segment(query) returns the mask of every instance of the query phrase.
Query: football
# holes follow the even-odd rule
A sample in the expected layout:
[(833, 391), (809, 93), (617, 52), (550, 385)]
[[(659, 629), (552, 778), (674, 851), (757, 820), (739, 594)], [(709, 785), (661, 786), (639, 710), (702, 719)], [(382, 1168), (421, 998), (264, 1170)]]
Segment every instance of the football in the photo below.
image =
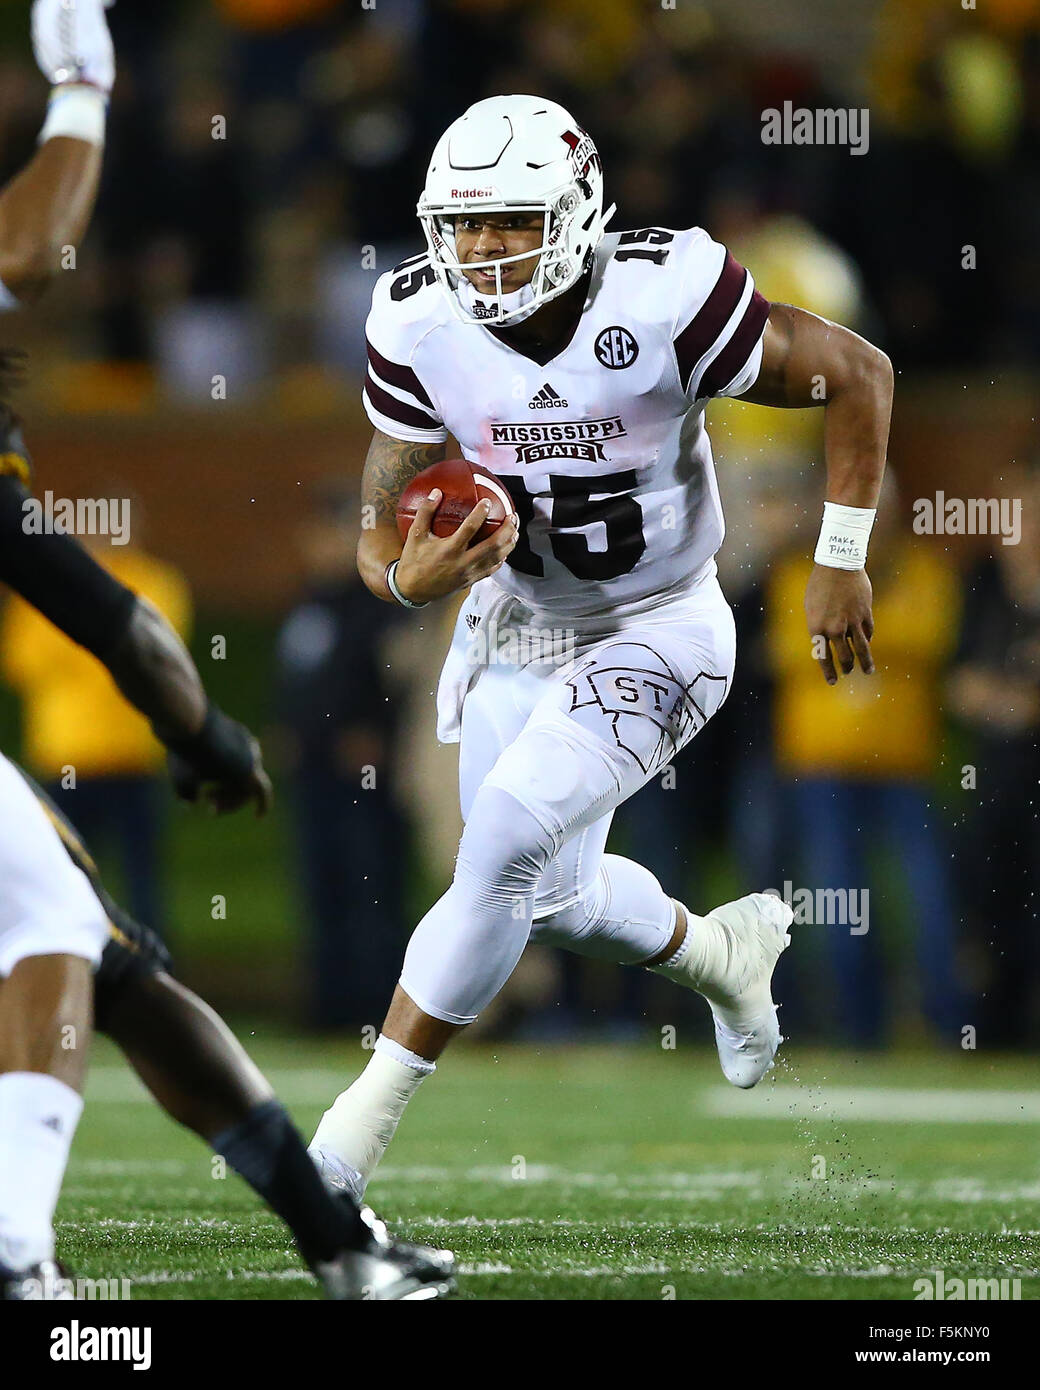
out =
[(418, 508), (436, 488), (444, 494), (432, 521), (432, 533), (441, 539), (451, 536), (478, 502), (486, 498), (491, 504), (487, 517), (471, 544), (476, 544), (492, 535), (515, 509), (507, 490), (495, 475), (480, 465), (460, 458), (438, 462), (417, 475), (402, 493), (397, 506), (396, 519), (402, 541), (406, 538)]

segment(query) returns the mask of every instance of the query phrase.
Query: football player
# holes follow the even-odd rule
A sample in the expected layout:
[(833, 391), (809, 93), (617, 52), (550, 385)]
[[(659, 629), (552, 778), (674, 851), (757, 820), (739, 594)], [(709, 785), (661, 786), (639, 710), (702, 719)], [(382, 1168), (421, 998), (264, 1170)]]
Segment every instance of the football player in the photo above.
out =
[(383, 1223), (367, 1208), (359, 1208), (348, 1194), (327, 1188), (308, 1156), (301, 1137), (272, 1089), (226, 1024), (203, 1000), (172, 977), (169, 953), (156, 933), (127, 914), (105, 890), (92, 857), (65, 816), (23, 771), (73, 863), (87, 876), (107, 919), (109, 934), (94, 981), (95, 1027), (117, 1043), (162, 1108), (222, 1156), (289, 1226), (301, 1254), (330, 1298), (341, 1300), (429, 1299), (452, 1290), (454, 1262), (451, 1253), (390, 1239)]
[[(155, 932), (131, 919), (105, 892), (91, 856), (66, 818), (22, 771), (0, 755), (0, 819), (17, 814), (28, 827), (21, 842), (39, 856), (46, 852), (55, 901), (88, 883), (107, 934), (93, 984), (94, 1023), (119, 1045), (162, 1107), (220, 1153), (289, 1226), (304, 1258), (331, 1298), (387, 1300), (439, 1297), (453, 1288), (454, 1260), (448, 1252), (391, 1240), (382, 1223), (345, 1193), (331, 1194), (307, 1156), (304, 1143), (285, 1109), (222, 1019), (198, 997), (171, 977), (168, 952)], [(164, 619), (106, 573), (72, 537), (25, 534), (20, 525), (30, 466), (19, 427), (9, 408), (0, 401), (0, 454), (13, 470), (0, 478), (0, 578), (39, 607), (61, 629), (96, 652), (143, 713), (156, 708), (164, 688), (201, 708), (206, 699), (190, 657)], [(187, 800), (196, 800), (201, 788), (221, 811), (252, 801), (263, 811), (271, 792), (253, 737), (210, 702), (204, 719), (209, 732), (166, 737), (175, 788)], [(0, 1260), (0, 1300), (37, 1295), (38, 1287), (61, 1289), (49, 1258), (18, 1266)], [(22, 976), (14, 971), (0, 989), (0, 1037), (29, 1049), (35, 1020), (18, 998)], [(9, 1250), (17, 1238), (18, 1214), (33, 1216), (20, 1202), (23, 1150), (12, 1178), (0, 1166), (0, 1216)], [(24, 939), (40, 953), (19, 959), (37, 982), (56, 968), (48, 924), (24, 919)], [(52, 1022), (91, 1017), (79, 1008), (80, 960), (73, 951), (61, 968), (72, 980)], [(36, 1067), (0, 1080), (30, 1089), (38, 1083)], [(14, 1129), (0, 1136), (0, 1153), (28, 1133)], [(0, 888), (0, 921), (11, 904), (7, 878)], [(27, 802), (13, 775), (18, 772), (33, 794)], [(65, 856), (53, 856), (55, 831)], [(21, 876), (29, 887), (33, 875), (23, 868)], [(56, 1073), (41, 1077), (47, 1090)], [(10, 867), (2, 844), (0, 864)], [(42, 898), (44, 884), (31, 887)]]
[[(0, 755), (0, 1300), (17, 1300), (63, 1289), (53, 1257), (53, 1214), (82, 1101), (98, 961), (97, 1013), (166, 1109), (207, 1139), (290, 1225), (304, 1255), (332, 1297), (390, 1299), (438, 1296), (451, 1286), (450, 1254), (391, 1242), (380, 1222), (327, 1192), (289, 1118), (223, 1023), (198, 999), (168, 977), (162, 944), (107, 900), (74, 833), (53, 808), (43, 804), (12, 763)], [(198, 672), (179, 638), (156, 610), (113, 578), (69, 535), (25, 530), (30, 465), (18, 421), (0, 400), (0, 578), (104, 663), (127, 699), (146, 716), (168, 750), (175, 789), (186, 800), (205, 798), (221, 813), (252, 803), (261, 814), (270, 802), (270, 786), (255, 739), (207, 698)], [(106, 102), (115, 69), (101, 0), (37, 0), (32, 13), (37, 58), (56, 86), (35, 160), (0, 193), (0, 297), (5, 307), (36, 298), (58, 271), (60, 249), (82, 235), (94, 207)], [(12, 374), (10, 354), (0, 362), (0, 378)]]
[[(770, 981), (793, 915), (778, 897), (756, 893), (700, 914), (670, 896), (644, 866), (604, 852), (612, 812), (676, 756), (725, 702), (734, 672), (734, 623), (715, 573), (724, 527), (704, 411), (712, 397), (736, 396), (764, 406), (825, 409), (827, 500), (805, 604), (814, 653), (828, 682), (858, 666), (871, 673), (871, 588), (864, 565), (885, 459), (894, 376), (886, 355), (847, 329), (760, 295), (749, 272), (704, 230), (646, 227), (607, 234), (600, 159), (591, 138), (562, 106), (519, 94), (479, 101), (449, 127), (435, 147), (418, 211), (428, 248), (378, 279), (367, 324), (368, 366), (364, 403), (375, 430), (364, 469), (363, 500), (374, 520), (358, 544), (360, 573), (376, 597), (416, 609), (470, 585), (438, 689), (438, 737), (460, 743), (460, 792), (465, 824), (451, 886), (413, 931), (400, 980), (367, 1069), (324, 1113), (311, 1152), (327, 1176), (360, 1196), (407, 1103), (451, 1039), (496, 996), (530, 940), (653, 970), (708, 1000), (723, 1074), (736, 1086), (753, 1087), (771, 1066), (780, 1038)], [(402, 545), (395, 522), (396, 499), (415, 474), (443, 457), (449, 432), (467, 457), (496, 473), (513, 497), (516, 519), (473, 546), (484, 503), (446, 540), (430, 533), (441, 493), (433, 488)], [(549, 632), (570, 642), (567, 663), (542, 655), (530, 635)], [(531, 658), (495, 659), (505, 649)]]
[[(17, 1295), (19, 1273), (49, 1273), (53, 1247), (52, 1217), (79, 1114), (91, 1024), (92, 975), (106, 936), (105, 918), (85, 878), (69, 862), (51, 825), (14, 767), (0, 756), (0, 1283), (5, 1297)], [(0, 310), (33, 302), (60, 272), (63, 248), (77, 246), (88, 225), (96, 198), (115, 63), (102, 0), (33, 0), (32, 35), (36, 60), (52, 89), (35, 156), (0, 192)], [(135, 700), (174, 741), (198, 736), (199, 690), (197, 681), (182, 689), (171, 676), (169, 635), (156, 616), (101, 571), (95, 576), (83, 551), (42, 534), (28, 551), (21, 507), (29, 466), (13, 421), (5, 417), (0, 452), (0, 564), (5, 579), (53, 618), (57, 594), (66, 594), (65, 629), (86, 647), (108, 656), (134, 648), (151, 656), (140, 672), (124, 661), (121, 674)]]

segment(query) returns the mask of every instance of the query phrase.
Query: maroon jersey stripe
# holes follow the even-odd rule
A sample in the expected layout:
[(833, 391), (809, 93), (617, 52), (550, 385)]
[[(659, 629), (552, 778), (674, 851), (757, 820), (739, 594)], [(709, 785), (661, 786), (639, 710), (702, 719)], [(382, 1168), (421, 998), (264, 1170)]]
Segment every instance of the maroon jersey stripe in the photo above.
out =
[(698, 391), (699, 397), (712, 396), (723, 390), (738, 374), (748, 361), (764, 329), (769, 311), (769, 302), (756, 290), (753, 294), (741, 320), (726, 346), (711, 363), (703, 374)]
[(378, 411), (400, 424), (422, 429), (433, 430), (440, 428), (440, 422), (416, 407), (409, 406), (380, 387), (369, 371), (366, 375), (366, 391), (371, 402)]
[(741, 300), (748, 272), (727, 252), (718, 280), (696, 315), (677, 337), (674, 344), (679, 368), (680, 379), (684, 387), (688, 386), (691, 375), (702, 357), (715, 343)]
[(432, 401), (413, 370), (405, 365), (396, 363), (384, 357), (365, 339), (368, 359), (378, 376), (390, 384), (413, 395), (424, 404), (432, 409)]

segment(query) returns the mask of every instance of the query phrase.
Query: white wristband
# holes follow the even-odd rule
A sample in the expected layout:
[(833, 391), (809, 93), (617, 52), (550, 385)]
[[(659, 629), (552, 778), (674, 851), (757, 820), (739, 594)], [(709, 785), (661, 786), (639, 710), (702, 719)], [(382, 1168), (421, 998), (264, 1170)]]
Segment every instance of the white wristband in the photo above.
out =
[(814, 556), (816, 564), (847, 570), (859, 570), (865, 568), (868, 542), (877, 509), (852, 507), (827, 501), (824, 505), (823, 521)]
[(105, 94), (93, 86), (81, 84), (63, 84), (52, 89), (47, 115), (38, 139), (40, 144), (56, 137), (66, 137), (81, 140), (96, 146), (104, 146), (108, 100)]
[(385, 578), (389, 591), (398, 603), (407, 608), (412, 609), (424, 608), (428, 603), (417, 603), (410, 600), (403, 595), (396, 584), (396, 573), (400, 560), (395, 560), (389, 564), (385, 573)]

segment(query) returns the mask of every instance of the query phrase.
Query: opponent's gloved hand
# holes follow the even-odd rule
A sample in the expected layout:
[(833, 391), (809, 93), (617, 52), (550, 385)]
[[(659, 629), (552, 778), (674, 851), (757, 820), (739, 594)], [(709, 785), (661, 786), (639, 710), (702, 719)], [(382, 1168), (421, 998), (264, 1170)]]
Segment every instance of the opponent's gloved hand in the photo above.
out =
[(104, 12), (115, 0), (34, 0), (31, 18), (32, 41), (37, 64), (51, 85), (86, 84), (95, 87), (107, 96), (114, 85), (115, 75), (114, 49)]
[(218, 813), (236, 810), (251, 801), (255, 803), (258, 816), (264, 814), (272, 801), (272, 787), (262, 761), (260, 745), (245, 726), (231, 719), (211, 702), (202, 728), (191, 738), (167, 742), (169, 769), (175, 792), (183, 800), (197, 802), (201, 798), (211, 804)]

